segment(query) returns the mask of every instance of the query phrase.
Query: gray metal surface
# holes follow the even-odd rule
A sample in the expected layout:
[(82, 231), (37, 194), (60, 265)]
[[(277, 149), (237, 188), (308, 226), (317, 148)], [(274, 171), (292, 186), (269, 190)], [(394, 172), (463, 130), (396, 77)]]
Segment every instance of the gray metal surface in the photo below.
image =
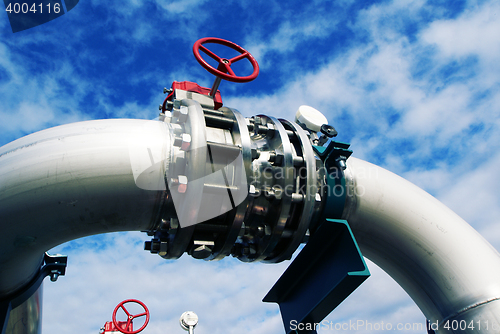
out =
[[(216, 260), (230, 254), (245, 262), (261, 261), (278, 262), (287, 259), (306, 238), (311, 219), (319, 216), (326, 200), (324, 166), (312, 150), (311, 143), (318, 140), (317, 136), (290, 122), (263, 115), (245, 119), (236, 109), (224, 108), (215, 111), (205, 96), (176, 90), (173, 101), (168, 101), (168, 110), (156, 121), (134, 120), (102, 120), (70, 124), (42, 131), (19, 139), (0, 148), (0, 219), (2, 231), (0, 235), (0, 300), (22, 290), (39, 271), (45, 251), (66, 241), (99, 233), (136, 230), (147, 231), (152, 238), (145, 248), (167, 259), (177, 258), (186, 253), (198, 259)], [(348, 158), (345, 172), (347, 197), (343, 218), (348, 220), (363, 253), (386, 271), (407, 291), (431, 322), (439, 321), (441, 330), (446, 321), (479, 321), (500, 324), (500, 256), (476, 231), (445, 206), (421, 189), (381, 168), (354, 158)]]
[[(15, 141), (0, 148), (0, 219), (2, 231), (0, 235), (0, 296), (8, 295), (20, 288), (33, 278), (40, 267), (45, 251), (61, 243), (85, 236), (116, 231), (147, 230), (157, 221), (155, 207), (160, 192), (143, 190), (135, 184), (131, 166), (128, 141), (131, 133), (142, 130), (147, 121), (139, 120), (99, 120), (65, 125), (38, 132)], [(169, 146), (168, 129), (162, 123), (156, 122), (156, 127), (147, 128), (149, 133), (154, 132), (152, 137)], [(151, 143), (143, 142), (146, 147)]]
[[(161, 221), (148, 232), (154, 237), (144, 248), (167, 259), (177, 258), (186, 252), (193, 257), (208, 260), (217, 260), (230, 254), (245, 262), (261, 261), (278, 262), (289, 258), (303, 240), (310, 220), (314, 212), (320, 205), (318, 199), (321, 182), (317, 176), (318, 161), (314, 156), (307, 133), (298, 126), (263, 115), (245, 119), (237, 110), (224, 107), (217, 110), (205, 102), (206, 97), (195, 93), (190, 94), (191, 100), (186, 100), (182, 90), (175, 90), (173, 99), (162, 117), (168, 123), (177, 138), (181, 132), (191, 134), (191, 148), (179, 149), (182, 139), (174, 139), (171, 161), (168, 165), (166, 179), (175, 181), (168, 184), (168, 191), (162, 206)], [(177, 189), (181, 176), (187, 178), (185, 193), (179, 194)], [(189, 105), (190, 109), (185, 119), (180, 119), (182, 105)], [(176, 210), (171, 210), (172, 202)]]
[(42, 308), (43, 286), (40, 286), (36, 292), (22, 304), (12, 310), (6, 328), (6, 333), (11, 334), (41, 334), (42, 330)]

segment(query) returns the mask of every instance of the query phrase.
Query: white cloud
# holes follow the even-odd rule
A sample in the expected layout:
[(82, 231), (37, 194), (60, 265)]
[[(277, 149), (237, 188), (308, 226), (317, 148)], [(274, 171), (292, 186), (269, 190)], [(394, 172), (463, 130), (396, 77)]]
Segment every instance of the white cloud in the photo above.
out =
[[(353, 46), (340, 54), (332, 54), (325, 66), (309, 72), (305, 69), (289, 82), (266, 94), (225, 98), (225, 105), (236, 108), (246, 115), (263, 114), (290, 119), (299, 105), (307, 103), (324, 112), (340, 133), (339, 140), (351, 142), (356, 156), (378, 163), (406, 177), (437, 196), (482, 232), (499, 249), (500, 233), (496, 225), (500, 203), (498, 192), (500, 179), (497, 175), (500, 119), (499, 68), (500, 49), (497, 14), (499, 6), (493, 2), (470, 8), (456, 18), (440, 19), (440, 10), (422, 1), (394, 1), (368, 7), (351, 20)], [(177, 318), (186, 310), (193, 310), (201, 317), (196, 333), (266, 333), (283, 331), (277, 305), (261, 303), (261, 299), (287, 265), (244, 264), (230, 259), (215, 263), (208, 263), (185, 256), (176, 261), (165, 261), (142, 250), (145, 234), (127, 233), (75, 241), (56, 249), (70, 255), (67, 275), (54, 284), (45, 283), (44, 331), (94, 333), (110, 318), (114, 306), (123, 299), (138, 298), (146, 302), (152, 313), (148, 333), (182, 332)], [(156, 91), (140, 101), (129, 100), (117, 105), (113, 101), (113, 84), (89, 81), (76, 69), (78, 64), (66, 63), (47, 73), (32, 76), (15, 56), (14, 46), (0, 42), (0, 64), (9, 74), (9, 83), (0, 87), (0, 128), (12, 137), (54, 125), (96, 116), (79, 112), (88, 102), (83, 98), (92, 92), (99, 106), (108, 116), (154, 118), (163, 96)], [(416, 323), (425, 321), (423, 316), (403, 290), (377, 267), (369, 264), (373, 276), (326, 319), (335, 323), (362, 320), (371, 322)], [(305, 41), (327, 38), (336, 31), (337, 21), (327, 14), (308, 11), (303, 22), (288, 18), (266, 36), (255, 26), (256, 31), (246, 33), (249, 50), (268, 67), (285, 71), (287, 64), (280, 68), (265, 54), (293, 52)], [(130, 64), (135, 58), (135, 42), (149, 43), (155, 36), (168, 34), (169, 27), (149, 21), (141, 9), (146, 5), (135, 0), (127, 2), (118, 16), (125, 28), (118, 35), (130, 52)], [(168, 44), (158, 46), (159, 51), (176, 52), (175, 39), (196, 40), (206, 24), (210, 13), (200, 13), (201, 1), (154, 3), (165, 11), (164, 17), (178, 19), (177, 33)], [(181, 80), (201, 77), (202, 69), (194, 70), (183, 62), (150, 75), (131, 75), (131, 79), (137, 87), (148, 80), (156, 83), (165, 78)], [(95, 60), (105, 56), (81, 49), (80, 61)], [(417, 32), (410, 39), (404, 32), (404, 24), (414, 22)], [(432, 11), (437, 19), (429, 25), (418, 13)], [(34, 40), (27, 37), (19, 41), (19, 47), (29, 46)], [(121, 27), (115, 16), (110, 14), (109, 23)], [(279, 5), (271, 3), (274, 16), (279, 14)], [(112, 13), (120, 11), (118, 2), (110, 7)], [(42, 41), (51, 38), (35, 35)]]
[[(368, 260), (367, 264), (372, 275), (325, 319), (326, 326), (321, 327), (319, 333), (331, 333), (333, 328), (335, 332), (348, 333), (376, 333), (382, 331), (375, 328), (386, 328), (387, 330), (389, 323), (395, 330), (398, 324), (425, 324), (425, 318), (401, 287), (384, 272), (378, 267)], [(407, 333), (421, 333), (421, 330), (411, 328)]]
[(431, 45), (435, 45), (440, 52), (446, 57), (454, 58), (465, 57), (472, 55), (477, 55), (482, 59), (487, 61), (489, 65), (498, 64), (496, 55), (500, 54), (500, 24), (498, 17), (500, 14), (500, 5), (496, 2), (487, 2), (481, 6), (471, 8), (467, 10), (458, 19), (440, 20), (431, 23), (428, 28), (422, 34), (422, 39)]
[[(146, 303), (151, 313), (151, 320), (146, 330), (150, 333), (181, 332), (178, 320), (183, 311), (192, 310), (201, 318), (195, 332), (202, 334), (216, 332), (261, 334), (284, 331), (277, 304), (262, 303), (261, 300), (287, 266), (288, 262), (276, 265), (243, 263), (228, 258), (218, 262), (205, 262), (185, 256), (175, 261), (167, 261), (142, 250), (143, 233), (121, 233), (101, 236), (97, 239), (87, 238), (74, 241), (67, 246), (63, 245), (53, 250), (69, 255), (67, 274), (55, 283), (47, 281), (44, 287), (44, 331), (68, 331), (76, 327), (82, 333), (95, 333), (106, 321), (110, 321), (113, 308), (122, 300), (136, 298)], [(326, 322), (341, 323), (362, 320), (368, 323), (423, 323), (424, 318), (402, 289), (380, 269), (368, 261), (372, 276), (362, 285), (327, 318)], [(392, 311), (396, 305), (397, 311)]]
[(10, 53), (8, 47), (0, 43), (0, 49), (3, 55), (0, 65), (4, 67), (9, 77), (7, 82), (0, 87), (0, 96), (2, 103), (2, 110), (0, 110), (0, 127), (1, 131), (0, 142), (4, 142), (20, 136), (52, 126), (86, 119), (89, 117), (78, 112), (78, 108), (73, 108), (80, 100), (78, 94), (86, 91), (90, 88), (73, 76), (73, 69), (68, 63), (64, 63), (49, 75), (34, 76), (22, 66), (19, 62), (14, 60), (17, 55)]
[(167, 10), (172, 14), (183, 14), (194, 15), (198, 7), (202, 4), (206, 2), (206, 0), (188, 0), (186, 1), (178, 1), (168, 2), (156, 1), (158, 5)]
[[(430, 43), (428, 36), (440, 36), (433, 31), (442, 25), (432, 23), (429, 28), (423, 27), (423, 33), (413, 43), (399, 30), (398, 19), (409, 17), (415, 19), (419, 10), (424, 10), (423, 1), (411, 1), (407, 3), (396, 2), (372, 7), (361, 13), (353, 26), (353, 31), (364, 31), (370, 34), (370, 42), (350, 49), (344, 54), (336, 57), (320, 70), (295, 79), (271, 95), (232, 98), (228, 101), (241, 111), (250, 110), (258, 103), (264, 107), (258, 112), (267, 112), (291, 119), (298, 104), (309, 104), (323, 111), (341, 133), (349, 130), (353, 143), (358, 142), (357, 136), (371, 136), (375, 142), (386, 143), (382, 150), (389, 150), (390, 144), (405, 140), (418, 141), (417, 151), (411, 153), (414, 158), (423, 157), (434, 158), (432, 147), (445, 147), (449, 145), (463, 145), (470, 137), (470, 128), (488, 124), (499, 117), (500, 109), (497, 97), (499, 77), (493, 68), (493, 75), (487, 67), (470, 68), (467, 64), (458, 64), (457, 73), (463, 80), (452, 80), (442, 71), (454, 61), (447, 56), (429, 51)], [(489, 8), (484, 8), (473, 13), (468, 12), (454, 20), (447, 20), (446, 31), (458, 24), (465, 30), (472, 24), (474, 31), (480, 31), (478, 22)], [(499, 59), (500, 51), (493, 50), (484, 59)], [(494, 40), (482, 40), (486, 46)], [(483, 54), (478, 53), (479, 60), (483, 61)], [(491, 79), (484, 83), (485, 76)]]
[[(479, 230), (496, 248), (500, 249), (500, 233), (496, 223), (499, 215), (500, 199), (498, 192), (500, 178), (495, 171), (498, 165), (500, 106), (498, 59), (500, 58), (498, 24), (494, 19), (498, 5), (493, 3), (470, 9), (455, 19), (437, 20), (428, 26), (422, 25), (413, 42), (401, 33), (399, 18), (417, 17), (418, 9), (427, 10), (422, 1), (388, 3), (371, 7), (361, 14), (353, 25), (355, 31), (363, 30), (370, 36), (369, 43), (359, 45), (336, 57), (321, 69), (298, 78), (271, 94), (249, 97), (235, 97), (228, 101), (246, 114), (260, 105), (259, 111), (291, 119), (298, 105), (309, 104), (324, 112), (342, 136), (347, 131), (356, 156), (376, 162), (406, 177), (437, 196)], [(425, 319), (403, 291), (395, 283), (372, 268), (373, 276), (326, 319), (335, 323), (358, 319), (379, 323), (383, 321), (406, 323), (424, 323)], [(466, 62), (472, 54), (481, 66)], [(409, 147), (397, 147), (402, 142), (409, 142)], [(455, 73), (447, 74), (448, 67), (454, 68)], [(390, 118), (397, 115), (394, 123)]]
[[(111, 321), (111, 314), (117, 303), (125, 299), (135, 298), (145, 302), (151, 312), (151, 321), (146, 331), (157, 333), (182, 331), (178, 322), (180, 315), (187, 310), (195, 311), (200, 316), (200, 323), (196, 330), (197, 334), (210, 333), (215, 330), (230, 333), (241, 333), (241, 328), (248, 328), (248, 333), (263, 333), (264, 328), (260, 328), (259, 319), (265, 319), (268, 312), (277, 314), (278, 306), (273, 304), (263, 304), (261, 300), (287, 264), (276, 265), (246, 264), (228, 258), (221, 261), (208, 263), (185, 256), (175, 261), (166, 261), (141, 249), (146, 235), (137, 233), (121, 233), (98, 237), (98, 243), (87, 244), (92, 238), (83, 239), (70, 243), (80, 245), (76, 250), (63, 245), (53, 250), (70, 255), (66, 277), (61, 277), (57, 283), (45, 282), (44, 321), (44, 331), (54, 331), (67, 332), (76, 326), (81, 333), (94, 333), (107, 321)], [(69, 313), (74, 315), (62, 323), (61, 316)], [(275, 325), (279, 328), (282, 324), (275, 320)], [(242, 313), (249, 316), (241, 317)]]
[(500, 197), (497, 192), (500, 186), (500, 179), (497, 175), (498, 164), (500, 163), (500, 156), (498, 152), (485, 161), (478, 161), (477, 167), (472, 171), (463, 175), (455, 175), (455, 178), (441, 190), (440, 196), (442, 200), (467, 221), (473, 224), (489, 241), (495, 245), (497, 249), (500, 249), (500, 236), (498, 232), (498, 218), (500, 214)]
[[(263, 69), (271, 69), (274, 63), (271, 60), (270, 55), (274, 54), (283, 59), (280, 67), (287, 67), (287, 54), (292, 54), (299, 45), (305, 41), (311, 41), (328, 38), (332, 34), (341, 19), (316, 9), (317, 5), (303, 5), (303, 11), (300, 16), (284, 14), (278, 21), (279, 25), (275, 30), (271, 32), (256, 25), (250, 28), (248, 35), (245, 42), (246, 49), (250, 51), (255, 58), (259, 60), (259, 66)], [(264, 19), (268, 16), (275, 17), (286, 11), (287, 6), (282, 3), (268, 2), (265, 6), (265, 12), (260, 19)]]

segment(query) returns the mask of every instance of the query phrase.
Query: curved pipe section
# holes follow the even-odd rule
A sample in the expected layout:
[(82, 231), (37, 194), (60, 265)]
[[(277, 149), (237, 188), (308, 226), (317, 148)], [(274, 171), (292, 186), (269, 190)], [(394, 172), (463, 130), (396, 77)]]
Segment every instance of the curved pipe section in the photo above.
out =
[(402, 288), (407, 292), (431, 323), (439, 322), (439, 333), (452, 331), (445, 330), (444, 325), (460, 324), (462, 320), (468, 325), (473, 321), (475, 331), (471, 328), (459, 329), (455, 333), (477, 332), (480, 324), (482, 333), (497, 332), (500, 325), (500, 256), (496, 250), (476, 231), (455, 213), (429, 194), (406, 180), (384, 169), (364, 161), (352, 157), (347, 160), (346, 178), (347, 186), (347, 201), (343, 215), (349, 222), (363, 255), (378, 265), (399, 283)]
[[(137, 181), (152, 164), (159, 173), (147, 181), (164, 183), (168, 167), (174, 163), (172, 150), (177, 140), (174, 129), (165, 123), (142, 120), (98, 120), (65, 125), (35, 133), (17, 140), (0, 148), (0, 220), (2, 224), (0, 262), (0, 299), (9, 296), (27, 284), (38, 273), (45, 250), (67, 241), (89, 235), (118, 231), (141, 231), (154, 229), (162, 219), (162, 207), (168, 200), (168, 190), (161, 187), (137, 187)], [(500, 257), (497, 251), (469, 225), (435, 198), (411, 183), (379, 167), (351, 157), (345, 169), (347, 198), (342, 218), (348, 220), (362, 252), (397, 281), (413, 299), (431, 323), (439, 323), (440, 332), (445, 332), (444, 327), (447, 321), (473, 321), (484, 333), (487, 323), (491, 331), (500, 327)], [(252, 152), (252, 160), (270, 169), (278, 162), (273, 160), (281, 151), (272, 153)], [(243, 125), (256, 129), (254, 139), (264, 138), (260, 132), (261, 126), (274, 138), (276, 128), (262, 125), (263, 119)], [(294, 156), (286, 158), (284, 163), (303, 165), (303, 158)], [(228, 129), (211, 129), (208, 134), (228, 134)], [(283, 137), (295, 135), (293, 128), (282, 129)], [(235, 120), (224, 121), (222, 126), (230, 125), (234, 131)], [(204, 118), (222, 120), (222, 116), (205, 115)], [(302, 200), (304, 196), (297, 192), (296, 197)], [(138, 160), (130, 161), (136, 152)], [(140, 148), (149, 150), (134, 152)], [(467, 333), (468, 328), (459, 333)]]
[(130, 159), (130, 137), (144, 142), (135, 144), (144, 147), (163, 147), (164, 159), (167, 163), (171, 145), (169, 131), (165, 123), (142, 120), (120, 120), (116, 119), (81, 122), (52, 128), (23, 137), (0, 148), (0, 220), (2, 224), (0, 262), (0, 297), (7, 296), (26, 285), (39, 270), (45, 251), (61, 243), (81, 237), (102, 233), (121, 231), (140, 231), (150, 229), (157, 220), (158, 208), (164, 192), (145, 190), (136, 186)]

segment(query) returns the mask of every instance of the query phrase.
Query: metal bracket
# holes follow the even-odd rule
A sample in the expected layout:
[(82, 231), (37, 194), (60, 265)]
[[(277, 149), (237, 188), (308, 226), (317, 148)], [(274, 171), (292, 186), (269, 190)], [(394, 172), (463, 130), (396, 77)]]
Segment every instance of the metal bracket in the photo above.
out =
[(67, 263), (67, 256), (63, 255), (50, 255), (46, 252), (44, 255), (44, 262), (36, 276), (32, 279), (30, 283), (25, 286), (21, 289), (10, 295), (0, 299), (0, 324), (1, 334), (4, 334), (6, 329), (10, 313), (10, 311), (20, 305), (36, 292), (46, 276), (50, 276), (51, 281), (55, 282), (59, 276), (65, 275)]
[(347, 221), (343, 220), (326, 219), (319, 227), (316, 233), (311, 237), (306, 245), (264, 298), (263, 302), (275, 302), (279, 304), (286, 333), (316, 333), (315, 326), (319, 323), (363, 282), (370, 276), (368, 269)]
[(335, 141), (331, 141), (328, 146), (324, 147), (325, 146), (313, 146), (313, 149), (318, 155), (325, 163), (329, 163), (333, 166), (334, 164), (343, 169), (346, 169), (338, 162), (341, 160), (345, 161), (349, 158), (352, 153), (352, 151), (348, 149), (351, 144)]
[(311, 235), (314, 234), (320, 223), (329, 218), (340, 219), (344, 209), (347, 192), (345, 185), (344, 169), (346, 168), (346, 161), (353, 152), (348, 149), (351, 144), (335, 141), (331, 141), (326, 147), (322, 146), (313, 146), (314, 151), (320, 159), (324, 162), (326, 183), (323, 189), (322, 198), (327, 198), (324, 207), (323, 212), (318, 212), (311, 220), (309, 228)]
[(44, 260), (45, 264), (40, 271), (46, 276), (50, 276), (50, 280), (53, 282), (57, 281), (59, 276), (64, 276), (65, 274), (67, 263), (67, 256), (58, 254), (54, 255), (50, 255), (46, 252), (44, 256)]

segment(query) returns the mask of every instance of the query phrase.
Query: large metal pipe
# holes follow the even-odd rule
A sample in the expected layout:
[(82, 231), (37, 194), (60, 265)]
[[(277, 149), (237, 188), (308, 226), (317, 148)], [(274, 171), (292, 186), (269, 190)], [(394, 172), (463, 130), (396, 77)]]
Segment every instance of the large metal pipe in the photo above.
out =
[(500, 255), (481, 235), (455, 213), (432, 196), (408, 181), (382, 168), (352, 157), (347, 161), (346, 178), (348, 195), (343, 217), (348, 220), (364, 256), (370, 259), (395, 279), (410, 296), (432, 324), (439, 324), (439, 333), (453, 332), (460, 333), (497, 333), (500, 328)]
[(42, 310), (43, 288), (42, 284), (25, 302), (13, 309), (10, 313), (9, 320), (6, 326), (5, 333), (12, 334), (42, 334)]
[(170, 133), (165, 123), (142, 120), (119, 120), (115, 119), (80, 122), (52, 128), (23, 137), (2, 147), (0, 153), (0, 217), (2, 229), (0, 236), (0, 297), (7, 296), (26, 285), (38, 272), (45, 251), (61, 243), (78, 238), (95, 234), (119, 231), (149, 230), (157, 218), (157, 210), (161, 192), (144, 190), (136, 186), (130, 160), (130, 141), (131, 135), (143, 147), (164, 147), (165, 162), (171, 146)]
[[(167, 174), (175, 138), (167, 123), (138, 120), (102, 120), (70, 124), (46, 130), (24, 137), (0, 148), (0, 216), (2, 224), (0, 263), (0, 297), (5, 297), (22, 288), (37, 274), (45, 251), (61, 243), (81, 237), (105, 232), (154, 229), (162, 217), (160, 208), (165, 202), (165, 191), (146, 190), (156, 187), (138, 187), (134, 167), (131, 162), (134, 148), (153, 148), (155, 156), (148, 150), (145, 155), (145, 166), (160, 161), (160, 176)], [(474, 321), (475, 329), (498, 329), (500, 322), (500, 255), (476, 231), (443, 204), (413, 184), (379, 167), (354, 158), (348, 158), (346, 172), (347, 199), (343, 218), (348, 220), (363, 253), (381, 267), (404, 288), (432, 323), (438, 322), (440, 331), (445, 332), (444, 324)], [(243, 149), (244, 156), (250, 154), (250, 144), (246, 143)], [(268, 164), (263, 152), (257, 163)], [(306, 140), (295, 140), (297, 148), (306, 144)], [(261, 140), (262, 135), (257, 133), (254, 138)], [(282, 124), (274, 120), (275, 127)], [(289, 138), (286, 132), (280, 137)], [(148, 182), (158, 180), (153, 177)]]

